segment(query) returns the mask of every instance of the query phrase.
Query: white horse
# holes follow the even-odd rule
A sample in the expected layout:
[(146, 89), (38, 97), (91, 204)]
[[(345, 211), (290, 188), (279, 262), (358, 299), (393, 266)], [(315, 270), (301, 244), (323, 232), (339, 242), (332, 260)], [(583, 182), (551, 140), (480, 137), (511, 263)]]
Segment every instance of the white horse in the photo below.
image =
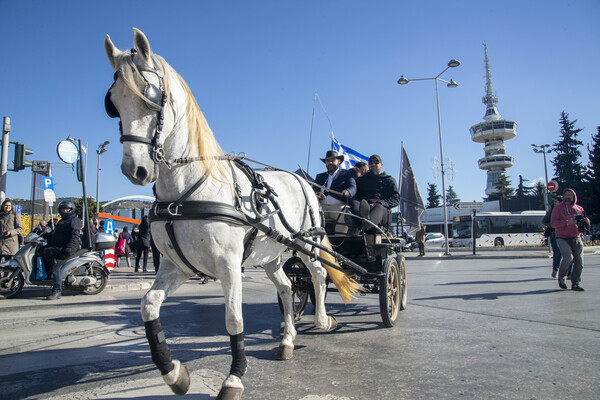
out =
[[(184, 395), (189, 388), (190, 378), (188, 369), (178, 361), (172, 359), (159, 319), (161, 305), (170, 294), (191, 277), (200, 272), (220, 279), (224, 293), (226, 328), (230, 336), (232, 355), (231, 369), (221, 388), (218, 399), (240, 399), (243, 391), (241, 378), (246, 369), (243, 334), (241, 266), (261, 265), (275, 285), (283, 303), (285, 324), (277, 358), (292, 358), (295, 334), (290, 282), (280, 267), (282, 252), (290, 246), (296, 249), (311, 273), (316, 295), (315, 325), (327, 332), (336, 326), (335, 319), (327, 315), (324, 304), (327, 271), (347, 302), (358, 288), (357, 284), (332, 266), (335, 262), (319, 243), (329, 243), (319, 230), (322, 225), (317, 199), (309, 185), (296, 175), (282, 171), (260, 171), (266, 185), (251, 174), (247, 174), (221, 150), (186, 83), (161, 57), (152, 53), (146, 35), (134, 28), (135, 48), (130, 51), (121, 51), (115, 47), (107, 34), (104, 45), (109, 62), (116, 71), (115, 80), (106, 97), (107, 113), (112, 117), (120, 117), (121, 139), (123, 146), (122, 171), (135, 185), (146, 185), (154, 182), (157, 201), (151, 214), (151, 228), (156, 245), (163, 255), (154, 284), (141, 301), (141, 311), (153, 359), (165, 381), (177, 395)], [(322, 260), (326, 269), (316, 259)]]

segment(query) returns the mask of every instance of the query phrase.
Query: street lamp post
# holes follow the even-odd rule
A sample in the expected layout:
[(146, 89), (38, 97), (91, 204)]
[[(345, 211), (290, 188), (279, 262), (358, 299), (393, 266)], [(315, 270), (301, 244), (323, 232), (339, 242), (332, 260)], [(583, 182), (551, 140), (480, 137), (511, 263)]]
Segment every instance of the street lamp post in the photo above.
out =
[(100, 155), (107, 151), (106, 146), (110, 143), (109, 141), (105, 141), (101, 146), (100, 144), (97, 150), (98, 157), (97, 166), (97, 181), (96, 202), (96, 216), (98, 215), (99, 211), (99, 182), (100, 160)]
[(435, 80), (436, 95), (437, 109), (438, 125), (441, 165), (442, 191), (443, 199), (444, 221), (445, 245), (445, 255), (450, 255), (449, 251), (448, 230), (448, 224), (447, 201), (445, 185), (445, 173), (442, 135), (440, 109), (439, 102), (438, 80), (446, 83), (448, 87), (453, 88), (457, 87), (458, 83), (453, 80), (447, 81), (439, 77), (450, 68), (458, 67), (460, 65), (460, 61), (453, 59), (448, 62), (448, 63), (446, 68), (435, 77), (428, 78), (408, 79), (402, 75), (401, 76), (397, 83), (401, 85), (407, 84), (411, 81), (428, 80)]
[(537, 145), (535, 144), (531, 144), (534, 152), (543, 154), (544, 166), (545, 175), (545, 179), (544, 198), (545, 210), (548, 211), (550, 207), (548, 197), (548, 176), (547, 169), (546, 154), (550, 154), (553, 150), (547, 148), (552, 147), (548, 144)]

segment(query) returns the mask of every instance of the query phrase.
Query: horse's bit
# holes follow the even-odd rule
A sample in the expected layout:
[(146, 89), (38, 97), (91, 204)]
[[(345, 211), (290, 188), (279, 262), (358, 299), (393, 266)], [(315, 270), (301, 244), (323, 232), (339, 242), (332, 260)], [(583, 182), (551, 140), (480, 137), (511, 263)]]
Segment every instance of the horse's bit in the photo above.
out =
[[(150, 67), (135, 64), (142, 78), (146, 84), (143, 92), (144, 96), (147, 101), (144, 102), (149, 109), (157, 112), (157, 121), (155, 131), (152, 139), (133, 135), (123, 135), (121, 122), (119, 123), (120, 133), (121, 133), (120, 142), (136, 142), (145, 144), (153, 147), (152, 154), (153, 161), (157, 164), (165, 161), (165, 152), (163, 146), (159, 142), (164, 123), (164, 110), (167, 97), (163, 82), (163, 74), (156, 66)], [(119, 76), (117, 71), (114, 75), (114, 80), (105, 97), (105, 107), (107, 115), (112, 118), (120, 118), (120, 115), (114, 104), (110, 99), (111, 91)], [(150, 83), (141, 73), (142, 71), (153, 73), (158, 77), (159, 83), (158, 87)], [(131, 48), (130, 55), (132, 58), (138, 51)]]

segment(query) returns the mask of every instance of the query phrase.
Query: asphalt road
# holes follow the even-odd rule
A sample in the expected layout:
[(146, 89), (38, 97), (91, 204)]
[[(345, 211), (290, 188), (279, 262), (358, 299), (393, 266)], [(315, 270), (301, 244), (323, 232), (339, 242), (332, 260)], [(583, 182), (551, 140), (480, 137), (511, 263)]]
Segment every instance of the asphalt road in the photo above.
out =
[[(297, 325), (295, 358), (286, 362), (273, 360), (281, 333), (281, 317), (276, 301), (275, 290), (260, 269), (247, 269), (244, 286), (246, 347), (250, 367), (244, 379), (244, 399), (342, 400), (351, 399), (600, 399), (600, 301), (600, 254), (586, 254), (582, 285), (586, 292), (562, 291), (550, 277), (550, 260), (542, 258), (455, 259), (408, 259), (408, 306), (393, 329), (382, 327), (377, 295), (362, 296), (345, 306), (335, 292), (328, 295), (326, 308), (341, 324), (335, 332), (320, 333), (312, 323), (312, 305)], [(28, 291), (20, 298), (0, 301), (0, 399), (175, 399), (152, 364), (139, 311), (139, 302), (144, 290), (108, 290), (96, 296), (68, 295), (55, 302), (43, 301), (38, 291)], [(164, 304), (161, 319), (174, 357), (185, 362), (192, 374), (192, 385), (185, 399), (214, 399), (229, 367), (229, 341), (225, 331), (220, 283), (201, 284), (191, 280)]]

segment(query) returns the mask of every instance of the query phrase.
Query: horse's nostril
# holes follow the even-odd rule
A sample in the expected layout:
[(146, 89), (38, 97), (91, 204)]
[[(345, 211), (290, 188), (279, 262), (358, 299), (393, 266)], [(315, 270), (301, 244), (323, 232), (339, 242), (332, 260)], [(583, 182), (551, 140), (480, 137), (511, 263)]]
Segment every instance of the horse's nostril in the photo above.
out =
[(148, 174), (147, 170), (146, 169), (142, 167), (138, 167), (136, 170), (136, 178), (141, 181), (145, 180), (147, 178)]

